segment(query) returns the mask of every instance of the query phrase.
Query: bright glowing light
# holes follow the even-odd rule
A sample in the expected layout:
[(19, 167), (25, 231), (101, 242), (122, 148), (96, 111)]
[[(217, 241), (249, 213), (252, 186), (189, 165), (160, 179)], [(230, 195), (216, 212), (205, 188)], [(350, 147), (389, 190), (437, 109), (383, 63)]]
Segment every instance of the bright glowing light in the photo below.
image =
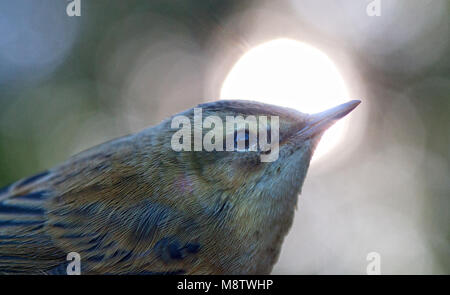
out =
[[(278, 39), (260, 45), (252, 49), (241, 58), (232, 69), (223, 83), (221, 94), (221, 99), (247, 99), (293, 108), (306, 113), (313, 113), (322, 111), (350, 100), (345, 84), (335, 65), (325, 54), (311, 46), (297, 41), (286, 39)], [(338, 144), (346, 130), (348, 118), (344, 118), (328, 130), (324, 135), (314, 155), (313, 160), (320, 158)]]

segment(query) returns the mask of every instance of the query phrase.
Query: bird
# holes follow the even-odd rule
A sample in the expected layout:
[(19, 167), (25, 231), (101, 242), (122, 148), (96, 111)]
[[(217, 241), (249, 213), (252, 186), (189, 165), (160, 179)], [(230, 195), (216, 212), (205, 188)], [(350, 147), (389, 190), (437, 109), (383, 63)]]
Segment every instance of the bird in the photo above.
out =
[[(292, 224), (297, 203), (313, 153), (326, 129), (357, 107), (361, 101), (353, 100), (317, 114), (307, 114), (293, 109), (247, 100), (218, 100), (198, 105), (204, 116), (216, 116), (225, 120), (227, 116), (263, 116), (279, 118), (279, 155), (275, 161), (263, 162), (260, 156), (268, 151), (175, 151), (171, 145), (171, 138), (177, 130), (171, 127), (172, 116), (152, 127), (95, 146), (46, 171), (18, 181), (0, 190), (0, 274), (36, 274), (63, 275), (67, 273), (67, 255), (74, 252), (80, 255), (81, 274), (137, 275), (168, 274), (270, 274), (279, 256), (283, 241)], [(192, 119), (194, 114), (193, 108), (177, 114)]]

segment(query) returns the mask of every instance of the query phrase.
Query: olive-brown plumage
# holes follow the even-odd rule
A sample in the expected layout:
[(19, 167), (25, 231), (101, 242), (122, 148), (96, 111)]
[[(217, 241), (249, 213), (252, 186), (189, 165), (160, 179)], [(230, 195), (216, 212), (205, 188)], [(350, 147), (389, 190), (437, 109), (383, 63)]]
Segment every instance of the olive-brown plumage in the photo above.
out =
[[(249, 101), (219, 101), (200, 105), (204, 117), (211, 115), (219, 116), (225, 121), (225, 116), (251, 115), (280, 116), (280, 140), (279, 159), (273, 162), (260, 162), (259, 152), (190, 152), (186, 151), (176, 152), (171, 148), (171, 136), (177, 130), (171, 129), (171, 118), (152, 128), (102, 144), (75, 156), (59, 166), (14, 184), (0, 191), (0, 273), (28, 273), (65, 274), (67, 253), (74, 252), (80, 253), (82, 274), (268, 274), (278, 258), (282, 242), (292, 223), (298, 195), (305, 177), (313, 151), (325, 129), (356, 107), (359, 102), (353, 101), (324, 113), (309, 115), (285, 108)], [(193, 109), (181, 113), (189, 117), (193, 116)]]

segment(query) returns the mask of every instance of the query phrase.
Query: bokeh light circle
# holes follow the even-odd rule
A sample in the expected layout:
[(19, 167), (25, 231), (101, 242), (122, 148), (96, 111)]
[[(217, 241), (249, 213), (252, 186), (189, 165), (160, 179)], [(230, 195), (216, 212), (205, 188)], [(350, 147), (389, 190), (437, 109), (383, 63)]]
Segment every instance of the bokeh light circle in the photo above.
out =
[[(293, 108), (306, 113), (314, 113), (322, 111), (350, 100), (346, 86), (342, 77), (334, 64), (326, 54), (307, 44), (289, 39), (277, 39), (260, 45), (252, 49), (242, 56), (229, 73), (223, 83), (220, 95), (221, 99), (246, 99)], [(313, 160), (317, 160), (332, 150), (341, 140), (348, 124), (348, 116), (337, 123), (325, 133), (314, 155)]]

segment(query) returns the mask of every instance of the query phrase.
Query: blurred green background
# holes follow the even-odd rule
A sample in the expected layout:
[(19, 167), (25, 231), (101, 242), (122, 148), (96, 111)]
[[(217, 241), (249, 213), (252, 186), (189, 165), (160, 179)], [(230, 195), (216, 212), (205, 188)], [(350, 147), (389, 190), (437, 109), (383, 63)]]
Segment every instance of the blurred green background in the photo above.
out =
[(353, 147), (351, 154), (337, 160), (335, 155), (312, 166), (305, 184), (293, 228), (287, 238), (274, 274), (366, 274), (366, 254), (373, 251), (381, 254), (381, 273), (386, 274), (450, 274), (450, 203), (450, 46), (449, 42), (450, 2), (442, 0), (381, 0), (381, 16), (369, 17), (365, 10), (370, 1), (315, 1), (311, 0), (271, 1), (128, 0), (81, 0), (81, 16), (67, 17), (66, 10), (69, 0), (0, 0), (0, 186), (56, 165), (72, 155), (98, 143), (136, 131), (157, 123), (169, 115), (220, 96), (221, 85), (227, 74), (243, 54), (255, 46), (274, 39), (289, 38), (310, 44), (326, 53), (340, 70), (352, 96), (363, 99), (364, 121), (359, 128), (360, 136), (344, 144)]

